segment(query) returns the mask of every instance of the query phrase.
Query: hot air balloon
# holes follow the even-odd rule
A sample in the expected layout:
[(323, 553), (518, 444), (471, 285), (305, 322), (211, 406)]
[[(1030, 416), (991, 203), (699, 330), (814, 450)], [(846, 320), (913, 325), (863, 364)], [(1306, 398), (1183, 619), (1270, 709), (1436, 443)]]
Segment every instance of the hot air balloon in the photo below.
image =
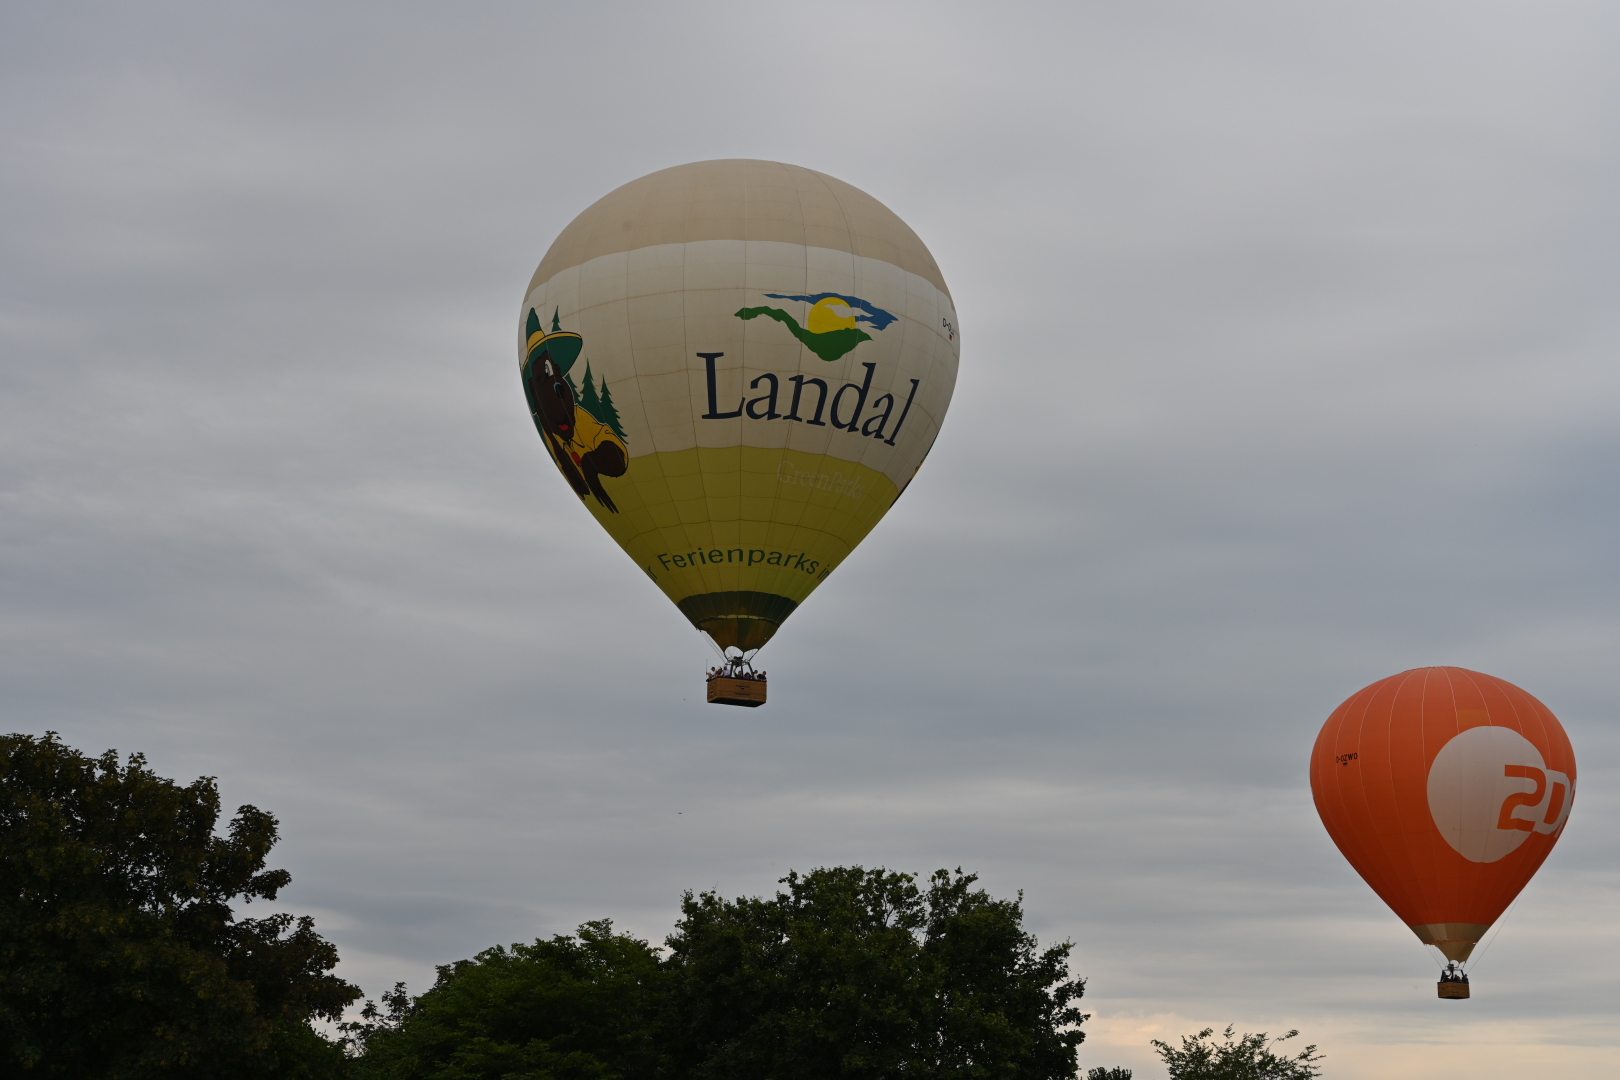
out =
[(960, 345), (954, 304), (934, 259), (909, 226), (870, 195), (829, 176), (790, 164), (722, 159), (668, 168), (624, 185), (586, 209), (555, 239), (531, 280), (520, 313), (519, 364), (527, 403), (545, 448), (578, 500), (693, 625), (713, 639), (724, 659), (709, 681), (709, 701), (752, 706), (764, 702), (766, 683), (751, 661), (793, 611), (843, 562), (906, 488), (932, 445), (953, 392)]
[(1554, 714), (1531, 694), (1499, 678), (1452, 666), (1412, 669), (1363, 688), (1335, 710), (1320, 732), (1311, 759), (1311, 783), (1317, 809), (1331, 837), (1354, 868), (1424, 944), (1435, 946), (1446, 959), (1438, 989), (1441, 998), (1468, 998), (1467, 963), (1475, 946), (1548, 857), (1568, 818), (1575, 794), (1576, 764), (1571, 744)]

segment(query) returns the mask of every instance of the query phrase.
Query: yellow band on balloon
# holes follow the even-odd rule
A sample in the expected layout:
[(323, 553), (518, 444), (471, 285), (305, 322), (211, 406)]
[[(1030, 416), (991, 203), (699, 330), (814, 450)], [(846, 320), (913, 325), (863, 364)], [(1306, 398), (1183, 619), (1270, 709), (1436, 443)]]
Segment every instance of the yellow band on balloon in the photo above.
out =
[(761, 594), (786, 599), (788, 611), (806, 598), (864, 538), (900, 494), (896, 484), (876, 470), (835, 457), (737, 445), (729, 448), (698, 448), (634, 457), (623, 477), (603, 477), (601, 482), (620, 511), (614, 514), (590, 498), (585, 502), (600, 523), (677, 605), (694, 597), (738, 593)]

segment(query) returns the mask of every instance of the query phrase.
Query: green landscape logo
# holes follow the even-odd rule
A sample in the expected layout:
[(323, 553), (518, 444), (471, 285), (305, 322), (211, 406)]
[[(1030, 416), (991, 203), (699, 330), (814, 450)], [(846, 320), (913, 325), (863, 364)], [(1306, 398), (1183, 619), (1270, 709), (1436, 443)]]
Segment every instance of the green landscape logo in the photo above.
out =
[(865, 324), (879, 332), (896, 320), (896, 316), (858, 297), (834, 293), (820, 293), (810, 295), (764, 294), (769, 298), (810, 303), (811, 307), (804, 327), (791, 315), (781, 309), (763, 306), (742, 308), (735, 315), (747, 321), (763, 315), (781, 323), (802, 343), (823, 361), (833, 362), (848, 353), (862, 342), (873, 339), (858, 324)]

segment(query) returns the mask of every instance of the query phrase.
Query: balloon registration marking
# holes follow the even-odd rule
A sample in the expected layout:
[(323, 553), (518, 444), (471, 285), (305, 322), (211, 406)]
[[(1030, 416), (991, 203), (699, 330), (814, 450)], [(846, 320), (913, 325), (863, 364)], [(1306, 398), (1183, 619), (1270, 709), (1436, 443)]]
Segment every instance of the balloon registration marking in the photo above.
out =
[(1531, 833), (1556, 834), (1563, 826), (1572, 804), (1572, 782), (1566, 774), (1548, 768), (1536, 746), (1510, 727), (1478, 726), (1454, 736), (1438, 753), (1428, 774), (1427, 801), (1436, 826), (1451, 848), (1474, 863), (1494, 863), (1517, 849)]

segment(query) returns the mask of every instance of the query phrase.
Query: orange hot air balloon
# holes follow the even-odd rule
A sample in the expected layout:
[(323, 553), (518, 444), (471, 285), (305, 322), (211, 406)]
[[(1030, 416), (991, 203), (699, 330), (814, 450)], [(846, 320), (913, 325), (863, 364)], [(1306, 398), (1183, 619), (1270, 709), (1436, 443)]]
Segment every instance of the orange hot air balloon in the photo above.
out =
[(1501, 679), (1453, 666), (1413, 669), (1369, 685), (1341, 704), (1324, 724), (1311, 756), (1311, 784), (1317, 809), (1331, 837), (1354, 868), (1425, 944), (1436, 946), (1450, 962), (1440, 984), (1440, 997), (1468, 997), (1465, 964), (1477, 943), (1546, 859), (1567, 821), (1575, 793), (1576, 763), (1570, 742), (1554, 714), (1531, 694)]

